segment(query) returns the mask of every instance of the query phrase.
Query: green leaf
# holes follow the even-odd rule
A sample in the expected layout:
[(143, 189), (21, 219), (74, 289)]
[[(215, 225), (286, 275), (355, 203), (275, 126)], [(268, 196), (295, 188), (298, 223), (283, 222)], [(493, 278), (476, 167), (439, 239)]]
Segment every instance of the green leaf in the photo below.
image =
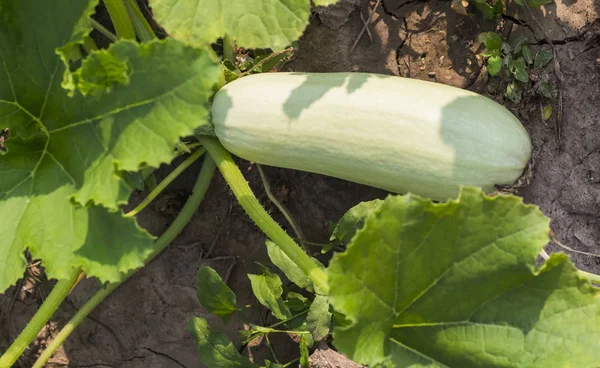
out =
[(493, 56), (488, 59), (487, 63), (488, 67), (488, 71), (490, 75), (495, 76), (499, 74), (502, 68), (502, 60), (500, 56)]
[[(269, 257), (273, 264), (279, 268), (285, 275), (288, 279), (298, 286), (303, 288), (310, 292), (314, 292), (314, 286), (312, 282), (300, 268), (297, 264), (290, 259), (277, 245), (270, 240), (266, 240), (266, 244)], [(325, 270), (325, 266), (321, 262), (316, 259), (311, 257), (315, 263)]]
[(521, 101), (523, 89), (515, 82), (512, 82), (507, 85), (506, 90), (506, 96), (512, 101), (516, 103), (518, 103)]
[(551, 117), (553, 109), (552, 110), (552, 105), (547, 105), (543, 107), (542, 112), (542, 118), (545, 122), (546, 121)]
[(521, 52), (524, 45), (527, 40), (527, 36), (521, 35), (511, 41), (511, 46), (514, 53), (517, 54)]
[(482, 15), (484, 19), (489, 20), (494, 20), (497, 16), (497, 9), (493, 6), (489, 4), (486, 0), (474, 0), (474, 4), (476, 8)]
[(317, 295), (310, 307), (308, 315), (306, 319), (307, 326), (315, 341), (319, 341), (325, 338), (329, 334), (332, 315), (329, 310), (329, 303), (327, 297), (323, 296)]
[(294, 262), (274, 243), (270, 240), (266, 240), (266, 244), (269, 257), (275, 266), (277, 266), (285, 275), (288, 279), (297, 285), (311, 292), (314, 292), (313, 284), (306, 274), (300, 269), (298, 265)]
[(236, 304), (236, 295), (222, 280), (218, 273), (213, 269), (207, 266), (201, 266), (197, 274), (197, 295), (198, 299), (202, 305), (207, 311), (220, 317), (227, 323), (232, 314), (237, 311)]
[(533, 63), (534, 59), (533, 54), (531, 50), (527, 45), (523, 45), (522, 48), (522, 54), (525, 61), (528, 65), (531, 65)]
[(346, 328), (336, 326), (334, 330), (334, 344), (339, 351), (358, 363), (374, 365), (391, 359), (398, 368), (420, 364), (432, 366), (481, 368), (511, 367), (594, 367), (600, 363), (600, 351), (597, 347), (600, 336), (600, 317), (599, 292), (580, 276), (565, 254), (554, 254), (541, 267), (536, 267), (536, 256), (549, 240), (549, 221), (536, 206), (524, 204), (521, 198), (510, 195), (486, 196), (479, 188), (462, 188), (458, 199), (439, 204), (414, 195), (391, 196), (386, 199), (380, 211), (372, 213), (345, 253), (334, 255), (328, 270), (331, 304), (354, 322)]
[(499, 34), (498, 34), (494, 32), (484, 32), (478, 35), (478, 37), (479, 41), (484, 43), (487, 50), (492, 51), (496, 50), (500, 50), (502, 46), (502, 40)]
[(212, 331), (206, 319), (195, 317), (189, 322), (189, 329), (196, 342), (196, 348), (199, 354), (201, 362), (209, 368), (259, 368), (254, 364), (240, 354), (236, 348), (226, 335), (220, 332), (216, 332)]
[(261, 275), (248, 274), (253, 292), (259, 302), (270, 310), (274, 316), (280, 320), (285, 320), (291, 318), (292, 315), (281, 297), (283, 292), (281, 280), (278, 275), (271, 272), (267, 267), (260, 265), (262, 271)]
[(265, 359), (265, 362), (266, 368), (284, 368), (284, 366), (280, 364), (272, 362), (267, 359)]
[(378, 199), (370, 201), (362, 202), (347, 211), (338, 222), (329, 240), (337, 240), (344, 244), (349, 244), (356, 232), (362, 228), (366, 217), (373, 212), (379, 210), (384, 201)]
[(309, 359), (309, 354), (307, 340), (307, 335), (303, 334), (301, 335), (300, 336), (300, 342), (299, 346), (300, 350), (300, 366), (303, 368), (310, 368)]
[(523, 57), (519, 57), (518, 59), (513, 61), (509, 66), (509, 68), (514, 77), (519, 81), (525, 83), (529, 81), (529, 76), (527, 71), (527, 67), (525, 61)]
[(239, 78), (241, 74), (241, 71), (236, 67), (232, 61), (228, 60), (225, 60), (222, 62), (224, 75), (226, 83), (228, 83), (234, 80)]
[(286, 298), (285, 303), (290, 313), (294, 315), (299, 313), (308, 309), (311, 303), (307, 298), (300, 294), (293, 292), (288, 292)]
[(553, 98), (554, 92), (554, 90), (550, 83), (546, 82), (541, 82), (539, 86), (538, 92), (543, 96), (550, 99)]
[(553, 57), (552, 50), (547, 48), (544, 48), (538, 52), (535, 58), (534, 65), (535, 68), (542, 68), (548, 65), (550, 61), (551, 61)]
[(504, 12), (504, 4), (503, 0), (496, 0), (494, 4), (494, 13), (496, 17), (497, 17), (501, 16)]
[[(206, 51), (189, 48), (174, 40), (158, 41), (142, 45), (129, 41), (119, 41), (106, 50), (92, 52), (81, 64), (81, 69), (73, 71), (69, 59), (89, 30), (89, 19), (98, 1), (60, 0), (49, 2), (5, 0), (0, 4), (0, 128), (10, 128), (10, 138), (5, 141), (6, 152), (0, 154), (0, 214), (0, 293), (20, 278), (26, 265), (23, 253), (27, 247), (35, 259), (41, 259), (49, 278), (65, 278), (73, 267), (82, 265), (88, 276), (107, 282), (120, 281), (125, 272), (142, 266), (152, 250), (152, 237), (137, 225), (136, 220), (122, 217), (118, 207), (126, 202), (133, 189), (119, 174), (124, 171), (135, 172), (143, 166), (157, 167), (172, 160), (176, 154), (174, 148), (180, 137), (193, 133), (194, 127), (202, 124), (208, 112), (208, 101), (219, 70), (217, 60)], [(89, 94), (85, 98), (76, 88)], [(63, 86), (72, 93), (69, 97)]]
[[(278, 49), (286, 47), (299, 38), (308, 24), (310, 12), (310, 0), (263, 0), (259, 2), (245, 0), (241, 1), (237, 0), (151, 0), (150, 2), (156, 21), (174, 38), (194, 46), (205, 46), (226, 35), (235, 40), (238, 46), (252, 49), (257, 48), (269, 48)], [(322, 0), (318, 3), (332, 3), (332, 0)]]
[(257, 57), (255, 61), (257, 64), (268, 57), (271, 57), (260, 65), (262, 66), (255, 69), (259, 72), (268, 72), (272, 69), (280, 64), (285, 59), (290, 57), (291, 51), (287, 52), (284, 52), (280, 54), (273, 56), (270, 54), (265, 55), (261, 57)]

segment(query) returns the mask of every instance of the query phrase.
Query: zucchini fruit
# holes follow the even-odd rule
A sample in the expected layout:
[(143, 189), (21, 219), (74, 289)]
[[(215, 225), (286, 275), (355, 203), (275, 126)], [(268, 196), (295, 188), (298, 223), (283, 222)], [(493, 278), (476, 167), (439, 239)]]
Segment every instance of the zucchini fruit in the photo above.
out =
[(488, 193), (497, 185), (511, 185), (520, 177), (528, 163), (532, 148), (527, 132), (518, 119), (504, 107), (488, 98), (469, 91), (437, 83), (386, 75), (359, 73), (264, 73), (243, 77), (228, 84), (216, 93), (212, 107), (212, 122), (215, 134), (226, 149), (244, 159), (261, 164), (322, 174), (402, 194), (409, 192), (436, 200), (445, 200), (458, 196), (460, 186), (478, 186)]

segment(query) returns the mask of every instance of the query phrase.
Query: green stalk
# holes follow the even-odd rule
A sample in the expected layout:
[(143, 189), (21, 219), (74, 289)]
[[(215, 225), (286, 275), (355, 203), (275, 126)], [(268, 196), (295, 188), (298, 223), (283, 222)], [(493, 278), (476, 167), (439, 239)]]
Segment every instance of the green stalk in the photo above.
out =
[[(190, 221), (207, 192), (215, 172), (215, 163), (211, 157), (207, 155), (204, 160), (203, 165), (195, 184), (191, 195), (186, 202), (184, 206), (173, 222), (169, 227), (156, 241), (153, 246), (153, 250), (146, 264), (150, 263), (153, 259), (173, 241)], [(63, 328), (37, 360), (32, 368), (42, 368), (66, 339), (85, 319), (95, 308), (98, 305), (124, 282), (136, 273), (137, 270), (131, 270), (122, 281), (110, 284), (97, 292), (92, 297), (73, 317)]]
[(578, 269), (578, 273), (583, 277), (588, 279), (591, 282), (600, 285), (600, 275), (588, 272)]
[(223, 37), (223, 59), (229, 60), (235, 63), (235, 57), (234, 42), (230, 36), (227, 35)]
[(129, 16), (128, 12), (123, 0), (104, 0), (104, 3), (107, 9), (114, 27), (117, 35), (119, 38), (130, 39), (136, 39), (135, 31), (130, 17)]
[(67, 279), (59, 280), (34, 316), (8, 349), (0, 358), (0, 367), (12, 367), (21, 355), (37, 336), (39, 332), (46, 324), (50, 319), (64, 299), (68, 296), (71, 290), (77, 281), (81, 272), (81, 268), (79, 267), (72, 270)]
[(154, 32), (154, 31), (144, 16), (136, 0), (124, 0), (130, 19), (132, 20), (133, 26), (141, 42), (148, 42), (158, 38)]
[(327, 281), (327, 275), (277, 223), (266, 211), (255, 196), (241, 172), (233, 160), (229, 152), (222, 146), (218, 140), (213, 137), (205, 136), (198, 136), (199, 141), (206, 149), (215, 161), (220, 171), (232, 190), (238, 201), (249, 216), (262, 231), (276, 244), (280, 247), (285, 254), (299, 266), (302, 270), (314, 283), (320, 292), (327, 294), (329, 289)]
[(90, 18), (89, 20), (92, 27), (103, 35), (111, 41), (114, 42), (118, 40), (118, 37), (100, 23), (94, 19)]
[(134, 209), (123, 216), (128, 217), (132, 217), (136, 215), (140, 212), (152, 202), (168, 185), (178, 177), (181, 173), (191, 165), (201, 156), (206, 152), (202, 147), (193, 153), (183, 162), (170, 173), (165, 179), (161, 181), (141, 203)]

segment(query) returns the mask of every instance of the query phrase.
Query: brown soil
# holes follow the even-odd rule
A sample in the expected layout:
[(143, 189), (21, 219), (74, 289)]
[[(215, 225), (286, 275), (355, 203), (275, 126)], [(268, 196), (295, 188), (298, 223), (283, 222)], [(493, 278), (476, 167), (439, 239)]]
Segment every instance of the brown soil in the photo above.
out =
[[(536, 73), (546, 74), (555, 86), (559, 85), (555, 70), (557, 64), (565, 77), (561, 87), (564, 110), (558, 142), (555, 128), (559, 99), (553, 100), (554, 116), (544, 123), (539, 108), (549, 102), (527, 92), (520, 104), (509, 103), (503, 96), (504, 82), (488, 76), (479, 54), (482, 50), (476, 39), (479, 32), (494, 29), (494, 24), (482, 22), (480, 17), (463, 17), (452, 12), (448, 1), (421, 2), (417, 1), (384, 0), (373, 16), (370, 27), (371, 39), (365, 32), (353, 51), (351, 48), (363, 26), (358, 10), (351, 11), (348, 19), (327, 19), (328, 13), (315, 15), (300, 43), (300, 48), (285, 70), (321, 72), (330, 71), (359, 71), (383, 73), (435, 81), (477, 91), (505, 104), (521, 119), (533, 138), (535, 163), (531, 181), (517, 191), (528, 202), (536, 204), (552, 219), (552, 229), (561, 242), (579, 251), (600, 253), (600, 58), (599, 24), (600, 4), (598, 0), (565, 0), (532, 13), (555, 45), (559, 61)], [(200, 264), (214, 267), (228, 282), (238, 296), (239, 305), (253, 304), (249, 318), (255, 323), (269, 323), (265, 309), (259, 307), (252, 295), (247, 274), (259, 271), (256, 262), (269, 263), (264, 245), (265, 237), (251, 222), (238, 204), (221, 176), (217, 174), (206, 198), (190, 223), (168, 249), (121, 287), (92, 313), (92, 317), (79, 327), (48, 366), (148, 368), (159, 367), (201, 367), (187, 325), (193, 315), (206, 317), (215, 328), (224, 331), (239, 345), (237, 330), (243, 328), (239, 320), (233, 320), (227, 325), (203, 311), (195, 296), (195, 275)], [(330, 234), (329, 224), (358, 202), (384, 196), (386, 192), (332, 178), (289, 170), (268, 168), (266, 172), (272, 188), (290, 212), (309, 241), (325, 244)], [(140, 214), (140, 223), (154, 234), (163, 232), (188, 196), (200, 166), (196, 164), (190, 168), (149, 208)], [(10, 289), (0, 300), (0, 351), (4, 350), (35, 312), (40, 300), (35, 293), (19, 293), (13, 307), (9, 308), (16, 289)], [(50, 337), (91, 296), (98, 286), (94, 280), (84, 280), (68, 298), (44, 333)], [(531, 38), (533, 49), (546, 42), (535, 21), (521, 8), (511, 7), (505, 13), (522, 20), (523, 25), (515, 25), (507, 16), (502, 29), (503, 34), (535, 33)], [(281, 224), (287, 223), (266, 197), (257, 171), (246, 162), (238, 162), (254, 190)], [(278, 355), (282, 360), (297, 356), (298, 348), (289, 337), (281, 337), (275, 341)], [(567, 251), (578, 267), (600, 273), (599, 258)], [(29, 367), (46, 339), (41, 335), (20, 363), (20, 367)], [(364, 18), (368, 18), (377, 1), (349, 1), (360, 5)], [(263, 343), (250, 351), (259, 361), (269, 357)], [(548, 251), (566, 251), (552, 242)], [(159, 169), (159, 179), (168, 173), (171, 167)], [(145, 194), (137, 192), (132, 201), (136, 203)], [(340, 27), (333, 29), (323, 24)]]

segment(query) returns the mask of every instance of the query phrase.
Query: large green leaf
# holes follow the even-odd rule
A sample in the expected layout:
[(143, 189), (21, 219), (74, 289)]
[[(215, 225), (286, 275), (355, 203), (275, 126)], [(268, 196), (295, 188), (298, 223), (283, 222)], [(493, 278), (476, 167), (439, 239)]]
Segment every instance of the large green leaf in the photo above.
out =
[[(215, 41), (219, 38), (228, 35), (233, 38), (240, 47), (253, 48), (282, 48), (288, 46), (299, 38), (308, 24), (310, 12), (310, 0), (156, 0), (149, 1), (155, 17), (162, 27), (174, 38), (195, 46), (203, 46)], [(338, 0), (317, 0), (315, 5), (331, 5)]]
[[(23, 251), (28, 247), (33, 257), (42, 259), (49, 277), (64, 278), (73, 266), (82, 265), (89, 276), (97, 276), (102, 282), (119, 280), (126, 271), (142, 266), (151, 249), (152, 238), (131, 219), (123, 218), (117, 207), (125, 202), (132, 190), (119, 176), (120, 171), (136, 171), (144, 164), (156, 167), (175, 158), (174, 147), (180, 137), (191, 134), (207, 114), (207, 102), (218, 75), (218, 63), (208, 52), (188, 47), (174, 40), (152, 42), (141, 46), (131, 41), (116, 42), (109, 50), (92, 53), (83, 63), (80, 70), (72, 73), (65, 66), (81, 38), (89, 32), (88, 19), (98, 1), (60, 0), (49, 2), (0, 0), (0, 128), (10, 128), (10, 138), (5, 142), (6, 152), (0, 155), (0, 293), (21, 276), (25, 266)], [(76, 88), (89, 94), (85, 97)]]
[(600, 362), (600, 313), (597, 290), (587, 280), (583, 280), (565, 255), (556, 253), (540, 268), (535, 267), (536, 255), (548, 241), (549, 221), (536, 207), (523, 204), (520, 198), (512, 196), (486, 197), (479, 189), (467, 188), (462, 190), (458, 199), (439, 204), (413, 195), (387, 197), (380, 210), (370, 215), (345, 252), (335, 256), (329, 266), (330, 301), (335, 309), (345, 314), (352, 324), (334, 329), (334, 345), (355, 361), (368, 365), (390, 360), (397, 367), (435, 366), (442, 367), (596, 367)]

